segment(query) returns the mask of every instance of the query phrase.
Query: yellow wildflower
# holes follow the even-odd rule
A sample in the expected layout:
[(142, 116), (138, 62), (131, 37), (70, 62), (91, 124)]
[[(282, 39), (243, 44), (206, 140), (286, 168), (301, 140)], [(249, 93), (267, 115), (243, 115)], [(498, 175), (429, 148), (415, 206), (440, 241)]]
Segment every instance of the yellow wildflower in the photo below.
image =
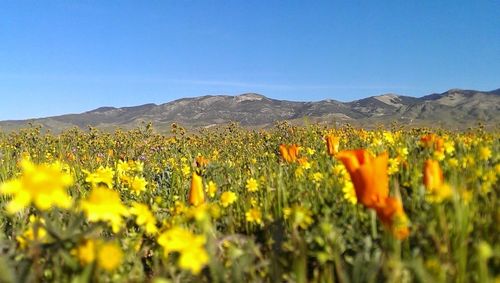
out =
[(292, 213), (292, 209), (290, 207), (287, 207), (283, 208), (283, 216), (285, 220), (289, 218)]
[(387, 171), (389, 175), (392, 175), (398, 172), (399, 170), (399, 166), (400, 164), (399, 159), (395, 158), (389, 158), (388, 163), (388, 169)]
[(310, 177), (313, 182), (314, 182), (318, 187), (321, 181), (322, 181), (324, 177), (322, 173), (320, 172), (314, 172), (316, 173), (312, 173)]
[(259, 209), (255, 208), (251, 208), (250, 210), (246, 212), (245, 217), (246, 217), (246, 221), (250, 223), (253, 223), (261, 225), (263, 223), (262, 220), (262, 215)]
[(457, 159), (455, 158), (451, 158), (447, 160), (449, 166), (452, 167), (457, 167), (459, 163)]
[(492, 154), (492, 152), (490, 148), (486, 147), (482, 147), (479, 149), (480, 159), (483, 160), (487, 160), (491, 158)]
[(191, 167), (189, 165), (185, 164), (184, 164), (181, 170), (184, 177), (186, 177), (190, 175), (191, 171)]
[[(45, 223), (43, 219), (39, 220), (37, 218), (35, 215), (29, 215), (29, 227), (24, 231), (22, 235), (16, 237), (17, 242), (18, 242), (21, 249), (25, 249), (28, 246), (29, 242), (36, 241), (44, 243), (48, 240), (47, 235), (47, 231), (40, 225)], [(38, 223), (36, 222), (41, 221)]]
[(206, 183), (205, 189), (206, 193), (212, 198), (214, 197), (216, 192), (217, 192), (217, 184), (215, 182), (211, 181), (209, 181), (207, 185)]
[(208, 262), (208, 255), (204, 247), (206, 239), (203, 235), (196, 235), (184, 228), (180, 227), (174, 227), (162, 233), (158, 238), (158, 243), (163, 247), (165, 256), (167, 256), (172, 252), (176, 252), (180, 253), (178, 264), (182, 269), (189, 270), (194, 274), (198, 274), (201, 270)]
[(10, 213), (16, 213), (32, 203), (40, 210), (46, 210), (54, 206), (62, 208), (69, 208), (72, 202), (70, 197), (65, 190), (73, 184), (73, 178), (67, 173), (63, 172), (63, 167), (60, 163), (44, 164), (36, 165), (27, 159), (23, 159), (20, 163), (22, 171), (21, 175), (16, 179), (10, 180), (4, 183), (0, 187), (0, 193), (13, 196), (11, 200), (7, 205), (7, 211)]
[(128, 215), (128, 210), (121, 202), (118, 192), (102, 187), (97, 187), (92, 189), (87, 199), (81, 202), (81, 208), (85, 214), (89, 222), (94, 222), (103, 221), (111, 225), (113, 232), (117, 233), (123, 224), (122, 217)]
[(93, 239), (88, 239), (83, 241), (72, 253), (76, 256), (82, 265), (86, 265), (90, 264), (95, 261), (96, 253), (96, 243)]
[(344, 199), (345, 199), (350, 203), (354, 205), (357, 204), (357, 198), (353, 183), (349, 180), (345, 180), (343, 185), (342, 190), (344, 194)]
[(312, 213), (306, 208), (298, 205), (294, 205), (292, 208), (291, 216), (292, 224), (295, 227), (299, 227), (303, 229), (307, 229), (312, 223), (313, 221), (312, 217)]
[(227, 207), (232, 204), (237, 200), (237, 197), (235, 193), (230, 191), (228, 191), (223, 193), (222, 194), (220, 198), (220, 199), (222, 206), (226, 208)]
[(204, 248), (198, 247), (192, 247), (194, 248), (187, 249), (182, 252), (181, 253), (178, 264), (180, 268), (191, 271), (195, 275), (199, 273), (206, 264), (208, 263), (209, 259), (208, 254)]
[(112, 168), (108, 167), (104, 167), (100, 166), (95, 172), (91, 173), (87, 170), (83, 170), (83, 171), (87, 176), (85, 180), (86, 182), (91, 184), (93, 188), (101, 185), (103, 184), (107, 186), (108, 188), (112, 188), (113, 186), (114, 171)]
[(120, 177), (129, 173), (130, 170), (131, 172), (131, 167), (130, 162), (119, 160), (116, 166), (117, 168), (117, 173), (119, 177)]
[(123, 252), (117, 244), (113, 243), (106, 243), (99, 246), (97, 258), (97, 262), (99, 267), (109, 272), (113, 271), (121, 265), (123, 260)]
[(153, 235), (157, 232), (156, 221), (156, 219), (152, 213), (149, 209), (147, 205), (139, 203), (133, 203), (131, 210), (130, 209), (131, 214), (132, 214), (137, 216), (136, 220), (136, 224), (144, 228), (147, 234)]
[(248, 191), (249, 192), (255, 192), (257, 191), (259, 186), (258, 181), (253, 178), (251, 178), (247, 180), (246, 184), (246, 188)]
[(148, 183), (145, 179), (144, 177), (139, 177), (135, 176), (132, 180), (132, 181), (130, 185), (131, 190), (137, 195), (138, 195), (142, 192), (146, 191), (146, 186)]
[(144, 169), (144, 163), (142, 161), (138, 160), (137, 160), (132, 163), (131, 169), (135, 171), (135, 173), (142, 173)]

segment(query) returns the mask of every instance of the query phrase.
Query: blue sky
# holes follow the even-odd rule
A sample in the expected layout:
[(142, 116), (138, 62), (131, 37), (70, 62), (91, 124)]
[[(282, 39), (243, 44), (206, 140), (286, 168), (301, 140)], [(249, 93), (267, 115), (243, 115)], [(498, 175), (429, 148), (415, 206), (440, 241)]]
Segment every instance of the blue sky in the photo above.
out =
[(178, 98), (215, 94), (234, 95), (247, 92), (257, 92), (272, 98), (294, 100), (319, 100), (328, 98), (345, 101), (388, 92), (416, 96), (458, 88), (489, 90), (500, 88), (500, 1), (422, 1), (346, 1), (221, 1), (204, 0), (194, 1), (44, 1), (0, 0), (0, 119), (18, 119), (81, 112), (101, 106), (127, 106), (148, 103), (164, 103)]

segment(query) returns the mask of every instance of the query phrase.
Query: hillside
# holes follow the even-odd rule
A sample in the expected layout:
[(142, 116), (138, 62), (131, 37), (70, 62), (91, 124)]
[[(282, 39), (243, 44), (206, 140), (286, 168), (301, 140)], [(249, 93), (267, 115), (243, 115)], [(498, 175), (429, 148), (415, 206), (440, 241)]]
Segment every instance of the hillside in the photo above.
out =
[(319, 122), (351, 123), (357, 125), (370, 126), (391, 123), (395, 121), (407, 125), (432, 125), (459, 128), (471, 126), (480, 121), (488, 125), (500, 125), (500, 89), (488, 92), (469, 90), (452, 89), (444, 93), (427, 95), (419, 98), (389, 94), (380, 95), (345, 103), (333, 100), (325, 100), (314, 102), (301, 102), (272, 99), (259, 94), (249, 93), (236, 96), (220, 95), (181, 99), (159, 105), (149, 104), (131, 107), (103, 107), (79, 114), (72, 114), (28, 120), (0, 121), (0, 129), (4, 131), (14, 130), (26, 126), (30, 123), (39, 124), (45, 128), (56, 132), (71, 127), (85, 128), (89, 126), (110, 130), (118, 127), (128, 129), (136, 127), (145, 122), (152, 122), (157, 129), (165, 129), (175, 122), (190, 128), (206, 127), (238, 121), (242, 126), (259, 127), (266, 127), (277, 121), (287, 120), (299, 123), (305, 120)]

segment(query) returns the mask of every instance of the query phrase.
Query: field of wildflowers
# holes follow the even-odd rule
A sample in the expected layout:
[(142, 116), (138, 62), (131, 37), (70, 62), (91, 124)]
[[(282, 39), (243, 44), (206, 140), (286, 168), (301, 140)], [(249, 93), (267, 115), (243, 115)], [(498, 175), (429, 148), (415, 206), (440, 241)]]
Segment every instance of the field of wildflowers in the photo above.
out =
[(175, 123), (168, 134), (156, 134), (149, 125), (130, 131), (103, 132), (93, 128), (86, 131), (74, 129), (58, 134), (43, 133), (37, 126), (0, 136), (0, 282), (352, 282), (500, 282), (500, 212), (499, 208), (500, 134), (479, 128), (463, 132), (423, 129), (362, 130), (350, 127), (332, 128), (317, 125), (299, 127), (280, 122), (271, 130), (247, 130), (233, 124), (218, 128), (189, 133)]

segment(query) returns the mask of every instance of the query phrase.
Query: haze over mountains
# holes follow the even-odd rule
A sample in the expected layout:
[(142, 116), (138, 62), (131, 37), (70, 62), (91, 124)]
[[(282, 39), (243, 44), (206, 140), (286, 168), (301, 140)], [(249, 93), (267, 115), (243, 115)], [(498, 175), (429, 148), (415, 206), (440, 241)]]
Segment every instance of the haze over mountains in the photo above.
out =
[(333, 100), (325, 100), (314, 102), (300, 102), (271, 99), (259, 94), (249, 93), (236, 96), (219, 95), (180, 99), (160, 105), (148, 104), (138, 106), (117, 108), (113, 107), (103, 107), (79, 114), (72, 114), (36, 119), (0, 122), (0, 130), (8, 131), (26, 127), (29, 123), (40, 124), (45, 128), (56, 132), (73, 127), (85, 128), (91, 126), (107, 130), (118, 128), (130, 129), (151, 121), (156, 129), (165, 130), (174, 122), (190, 128), (209, 127), (230, 122), (237, 122), (246, 127), (267, 127), (278, 121), (286, 120), (297, 123), (310, 122), (325, 122), (339, 124), (351, 123), (355, 125), (373, 127), (377, 125), (388, 125), (394, 122), (411, 126), (439, 126), (453, 128), (465, 128), (482, 122), (490, 126), (500, 125), (500, 89), (484, 91), (452, 89), (443, 93), (427, 95), (419, 98), (389, 94), (374, 96), (350, 102), (341, 102)]

